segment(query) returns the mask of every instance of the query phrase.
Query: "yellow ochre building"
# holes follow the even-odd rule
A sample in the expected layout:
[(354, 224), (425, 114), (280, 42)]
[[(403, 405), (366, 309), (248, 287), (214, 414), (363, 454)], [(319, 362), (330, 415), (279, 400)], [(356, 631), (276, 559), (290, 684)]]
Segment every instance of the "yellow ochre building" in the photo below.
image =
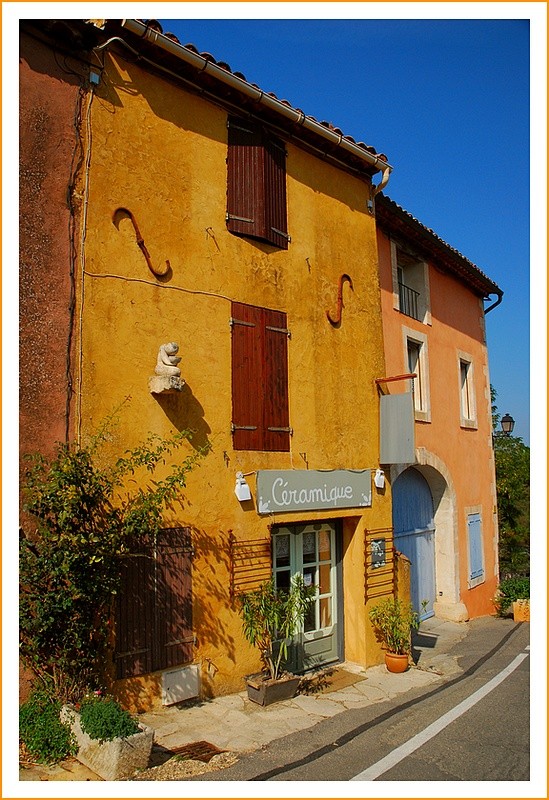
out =
[[(426, 435), (417, 442), (416, 426), (429, 424), (412, 392), (413, 361), (398, 325), (407, 311), (392, 302), (396, 252), (410, 252), (406, 216), (382, 194), (392, 169), (385, 155), (256, 87), (230, 67), (162, 32), (158, 22), (134, 20), (44, 20), (23, 23), (21, 37), (22, 281), (22, 343), (39, 358), (52, 390), (38, 411), (32, 386), (21, 379), (21, 449), (49, 451), (56, 440), (78, 440), (92, 433), (113, 410), (123, 404), (114, 445), (120, 453), (149, 435), (192, 430), (186, 454), (209, 450), (189, 477), (180, 502), (167, 512), (154, 556), (165, 594), (150, 596), (138, 567), (127, 572), (126, 587), (115, 613), (116, 630), (110, 670), (118, 696), (129, 706), (142, 709), (195, 696), (212, 696), (243, 690), (243, 676), (258, 669), (258, 655), (243, 639), (236, 596), (272, 576), (282, 588), (298, 573), (318, 590), (314, 608), (303, 629), (296, 671), (345, 660), (366, 666), (381, 662), (382, 652), (367, 617), (375, 598), (395, 592), (408, 596), (407, 559), (398, 560), (393, 547), (393, 483), (416, 464), (433, 499), (431, 538), (436, 544), (439, 524), (444, 534), (441, 548), (433, 544), (433, 596), (429, 612), (460, 620), (489, 611), (497, 577), (497, 541), (486, 349), (481, 334), (484, 298), (502, 292), (473, 265), (460, 272), (458, 255), (448, 247), (447, 278), (430, 282), (438, 297), (459, 284), (461, 308), (474, 342), (459, 344), (450, 369), (459, 403), (459, 364), (471, 353), (475, 360), (477, 434), (467, 440), (482, 449), (475, 497), (460, 483), (477, 451), (455, 447), (450, 461)], [(482, 569), (470, 587), (465, 574), (471, 551), (465, 507), (482, 511), (482, 537), (474, 535), (475, 559), (481, 549)], [(429, 413), (434, 427), (448, 411), (433, 358)], [(420, 344), (438, 336), (434, 294), (431, 314), (409, 324)], [(456, 312), (445, 317), (442, 333), (449, 342), (462, 317)], [(52, 300), (41, 309), (43, 327), (30, 324), (45, 292)], [(413, 250), (426, 265), (430, 231), (424, 245)]]

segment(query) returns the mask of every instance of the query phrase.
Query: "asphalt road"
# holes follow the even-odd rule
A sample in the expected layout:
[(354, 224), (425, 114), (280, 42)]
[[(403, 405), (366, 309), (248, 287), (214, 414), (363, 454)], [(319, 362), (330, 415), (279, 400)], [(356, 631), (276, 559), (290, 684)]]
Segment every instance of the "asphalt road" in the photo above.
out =
[(343, 713), (302, 732), (275, 741), (264, 750), (245, 757), (232, 768), (204, 776), (202, 780), (282, 781), (529, 781), (529, 624), (519, 624), (504, 633), (494, 619), (486, 628), (478, 628), (457, 645), (454, 651), (464, 672), (448, 682), (426, 690), (414, 690), (393, 701)]

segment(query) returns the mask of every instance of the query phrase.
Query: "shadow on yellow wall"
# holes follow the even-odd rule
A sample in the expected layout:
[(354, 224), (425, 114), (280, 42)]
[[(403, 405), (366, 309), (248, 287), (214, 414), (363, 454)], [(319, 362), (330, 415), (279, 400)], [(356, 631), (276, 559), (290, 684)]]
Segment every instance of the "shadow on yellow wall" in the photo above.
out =
[(192, 447), (198, 451), (209, 450), (211, 446), (209, 436), (212, 430), (204, 418), (204, 408), (194, 395), (189, 385), (185, 383), (178, 394), (153, 395), (174, 427), (180, 432), (186, 430), (192, 432), (188, 439)]

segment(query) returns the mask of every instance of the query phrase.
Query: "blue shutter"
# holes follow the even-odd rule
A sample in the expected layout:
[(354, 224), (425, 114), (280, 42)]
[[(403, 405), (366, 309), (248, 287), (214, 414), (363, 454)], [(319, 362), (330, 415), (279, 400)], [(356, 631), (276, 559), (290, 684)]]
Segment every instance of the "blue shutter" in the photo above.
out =
[(468, 515), (469, 560), (470, 564), (470, 571), (469, 580), (471, 581), (484, 575), (481, 522), (480, 513)]

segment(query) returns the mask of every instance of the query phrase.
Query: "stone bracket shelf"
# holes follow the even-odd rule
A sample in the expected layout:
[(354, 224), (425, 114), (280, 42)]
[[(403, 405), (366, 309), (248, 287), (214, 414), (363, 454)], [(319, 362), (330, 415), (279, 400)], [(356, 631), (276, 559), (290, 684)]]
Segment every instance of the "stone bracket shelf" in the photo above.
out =
[(164, 376), (154, 375), (149, 378), (149, 389), (150, 393), (156, 395), (175, 394), (182, 391), (185, 381), (181, 378), (177, 376)]

